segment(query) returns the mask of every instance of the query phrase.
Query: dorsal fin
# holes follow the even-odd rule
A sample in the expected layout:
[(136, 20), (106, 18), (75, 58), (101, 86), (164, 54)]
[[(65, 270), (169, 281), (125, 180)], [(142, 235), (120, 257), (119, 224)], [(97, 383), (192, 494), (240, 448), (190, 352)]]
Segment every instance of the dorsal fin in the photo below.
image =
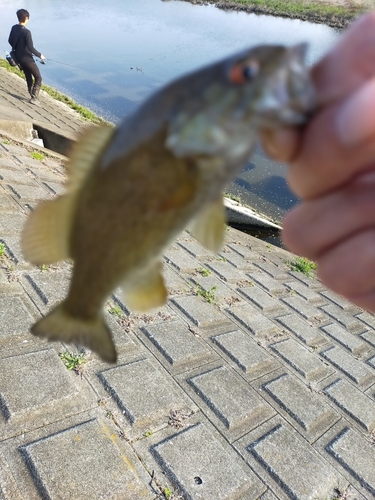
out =
[(97, 158), (105, 148), (115, 131), (115, 128), (109, 125), (101, 125), (97, 126), (92, 126), (86, 129), (74, 145), (69, 155), (68, 173), (67, 190), (69, 194), (77, 191), (81, 187), (89, 172), (94, 165)]

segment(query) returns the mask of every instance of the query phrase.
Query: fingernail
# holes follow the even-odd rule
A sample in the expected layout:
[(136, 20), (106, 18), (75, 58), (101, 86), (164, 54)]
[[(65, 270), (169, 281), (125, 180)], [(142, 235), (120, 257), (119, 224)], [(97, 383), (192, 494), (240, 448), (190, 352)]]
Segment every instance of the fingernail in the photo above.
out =
[(360, 89), (349, 98), (340, 110), (336, 118), (336, 129), (339, 140), (345, 145), (352, 146), (359, 144), (373, 136), (375, 140), (375, 79), (372, 79), (361, 87)]

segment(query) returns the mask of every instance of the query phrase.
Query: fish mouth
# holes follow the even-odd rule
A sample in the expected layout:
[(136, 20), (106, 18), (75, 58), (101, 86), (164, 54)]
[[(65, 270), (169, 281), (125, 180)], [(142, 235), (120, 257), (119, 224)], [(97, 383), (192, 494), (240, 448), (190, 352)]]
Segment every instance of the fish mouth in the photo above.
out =
[(307, 44), (298, 44), (287, 49), (283, 61), (275, 75), (269, 87), (257, 104), (260, 125), (267, 127), (275, 127), (280, 125), (299, 125), (305, 123), (312, 114), (316, 106), (316, 101), (315, 92), (309, 72), (306, 67), (305, 62), (305, 55), (307, 48)]

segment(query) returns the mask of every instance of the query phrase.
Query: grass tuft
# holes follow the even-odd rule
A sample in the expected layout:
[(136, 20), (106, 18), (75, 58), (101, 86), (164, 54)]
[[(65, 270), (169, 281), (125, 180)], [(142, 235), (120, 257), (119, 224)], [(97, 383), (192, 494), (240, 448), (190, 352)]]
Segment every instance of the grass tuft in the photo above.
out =
[(306, 258), (302, 257), (297, 257), (295, 261), (293, 262), (289, 261), (288, 263), (290, 267), (293, 271), (301, 272), (307, 276), (308, 277), (312, 276), (311, 275), (311, 271), (316, 270), (317, 266), (315, 262), (313, 262)]

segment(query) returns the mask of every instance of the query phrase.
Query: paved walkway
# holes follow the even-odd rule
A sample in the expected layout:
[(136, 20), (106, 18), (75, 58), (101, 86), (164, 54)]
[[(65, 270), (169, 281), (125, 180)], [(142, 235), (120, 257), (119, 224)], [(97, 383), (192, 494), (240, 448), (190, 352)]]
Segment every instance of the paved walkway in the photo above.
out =
[[(88, 352), (81, 353), (85, 362), (74, 371), (66, 369), (67, 353), (79, 355), (76, 347), (39, 340), (28, 333), (30, 324), (64, 296), (70, 273), (69, 265), (33, 267), (24, 261), (19, 246), (20, 230), (31, 208), (42, 198), (51, 198), (62, 191), (65, 171), (62, 158), (52, 155), (39, 161), (31, 157), (32, 148), (0, 135), (0, 243), (5, 251), (0, 260), (0, 500), (164, 500), (375, 499), (375, 318), (327, 290), (319, 281), (289, 269), (287, 262), (296, 260), (292, 254), (229, 228), (224, 249), (219, 256), (205, 250), (185, 232), (166, 253), (164, 264), (170, 299), (165, 307), (140, 316), (129, 312), (116, 294), (108, 300), (105, 314), (113, 330), (119, 357), (117, 366), (105, 364)], [(12, 76), (0, 69), (0, 99), (19, 111), (18, 94), (27, 95)], [(72, 112), (42, 95), (43, 109), (61, 129), (81, 121)], [(31, 119), (42, 111), (26, 104)]]

